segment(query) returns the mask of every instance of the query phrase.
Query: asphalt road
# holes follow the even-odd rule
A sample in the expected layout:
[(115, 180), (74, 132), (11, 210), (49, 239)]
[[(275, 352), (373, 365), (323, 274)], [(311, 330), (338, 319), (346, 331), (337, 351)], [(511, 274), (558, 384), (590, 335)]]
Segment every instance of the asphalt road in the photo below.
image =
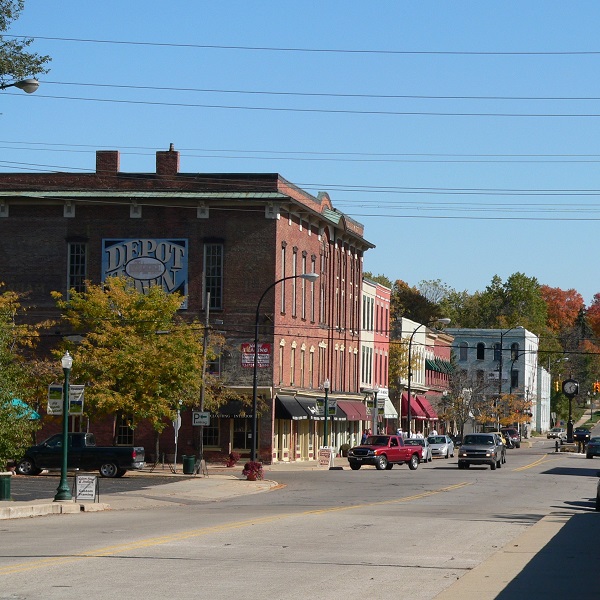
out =
[[(5, 521), (0, 524), (0, 599), (103, 599), (126, 595), (129, 600), (161, 598), (194, 599), (286, 599), (309, 598), (333, 600), (357, 597), (378, 599), (398, 595), (416, 600), (432, 598), (530, 528), (546, 515), (574, 516), (588, 536), (600, 534), (600, 522), (593, 503), (600, 459), (553, 453), (553, 443), (542, 438), (533, 447), (510, 450), (504, 468), (494, 471), (482, 466), (459, 471), (455, 459), (439, 459), (412, 472), (405, 465), (385, 472), (372, 469), (327, 471), (293, 470), (269, 473), (283, 485), (278, 490), (215, 502), (201, 502), (149, 510), (104, 512)], [(547, 598), (553, 588), (547, 586), (564, 574), (546, 571), (543, 564), (523, 575), (533, 584), (526, 599)], [(596, 558), (590, 558), (590, 582), (579, 580), (577, 585), (592, 597)], [(552, 550), (569, 574), (568, 543)], [(106, 485), (138, 485), (132, 476)]]

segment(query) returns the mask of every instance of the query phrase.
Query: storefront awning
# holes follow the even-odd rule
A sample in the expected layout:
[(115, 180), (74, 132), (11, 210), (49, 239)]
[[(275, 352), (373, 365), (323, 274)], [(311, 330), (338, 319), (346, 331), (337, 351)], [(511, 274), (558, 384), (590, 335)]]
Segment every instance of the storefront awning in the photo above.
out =
[(296, 400), (300, 405), (303, 409), (307, 415), (309, 419), (318, 420), (324, 420), (324, 416), (317, 414), (316, 403), (316, 398), (306, 398), (296, 397)]
[[(417, 419), (426, 420), (427, 418), (421, 406), (411, 394), (411, 401), (410, 405), (411, 411), (411, 418)], [(401, 407), (402, 415), (408, 415), (408, 398), (406, 393), (402, 393), (402, 403)]]
[(277, 394), (275, 405), (275, 419), (294, 420), (304, 420), (308, 419), (308, 415), (304, 409), (296, 400), (293, 396), (285, 396)]
[(342, 400), (338, 400), (338, 409), (342, 408), (341, 409), (346, 415), (348, 421), (369, 421), (371, 417), (367, 416), (366, 407), (363, 403), (358, 401)]
[(219, 418), (252, 418), (252, 408), (246, 406), (239, 400), (231, 400), (220, 407), (219, 406), (215, 413), (212, 413), (214, 417)]
[(30, 420), (39, 420), (41, 416), (26, 403), (18, 398), (13, 398), (12, 403), (13, 407), (17, 408), (19, 412), (18, 416), (19, 418), (24, 417), (28, 418)]
[(421, 406), (428, 420), (437, 420), (438, 418), (437, 414), (435, 410), (431, 405), (425, 396), (421, 396), (417, 395), (416, 398), (418, 402)]
[(384, 414), (384, 418), (387, 419), (397, 419), (398, 417), (398, 413), (394, 406), (389, 398), (385, 398)]

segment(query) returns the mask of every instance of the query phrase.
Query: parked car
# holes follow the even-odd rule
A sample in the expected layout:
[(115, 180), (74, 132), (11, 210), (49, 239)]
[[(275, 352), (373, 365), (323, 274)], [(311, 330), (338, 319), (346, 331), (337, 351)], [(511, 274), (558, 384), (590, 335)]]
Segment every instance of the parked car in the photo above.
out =
[(491, 470), (502, 467), (502, 453), (504, 446), (500, 441), (497, 435), (490, 433), (472, 433), (464, 436), (463, 442), (458, 453), (458, 465), (459, 469), (468, 468), (471, 464), (476, 465), (489, 465)]
[(432, 435), (427, 438), (431, 451), (432, 456), (445, 458), (454, 457), (454, 443), (450, 437), (446, 435)]
[(407, 463), (411, 470), (417, 469), (420, 461), (421, 453), (421, 446), (405, 445), (404, 440), (400, 437), (396, 435), (372, 435), (367, 437), (365, 443), (352, 448), (348, 452), (348, 459), (351, 470), (356, 470), (360, 469), (362, 465), (374, 465), (378, 470), (391, 469), (394, 464), (402, 464)]
[(591, 459), (595, 456), (600, 456), (600, 437), (595, 436), (590, 438), (586, 448), (586, 458)]
[(511, 439), (508, 435), (498, 431), (493, 431), (488, 433), (493, 433), (497, 438), (499, 442), (503, 447), (501, 452), (502, 458), (502, 464), (506, 463), (506, 448), (514, 448), (514, 444)]
[(517, 429), (513, 428), (502, 428), (501, 431), (503, 433), (508, 437), (510, 437), (516, 448), (520, 448), (521, 444), (521, 438), (520, 434)]
[(408, 446), (417, 446), (421, 447), (421, 462), (427, 463), (432, 461), (432, 451), (427, 439), (423, 438), (409, 438), (404, 440), (404, 444)]
[(547, 432), (547, 439), (553, 439), (566, 440), (567, 436), (567, 434), (566, 429), (565, 429), (561, 427), (554, 427)]
[[(69, 469), (78, 469), (87, 471), (98, 469), (102, 477), (114, 478), (123, 476), (127, 470), (134, 469), (139, 470), (145, 466), (145, 453), (143, 447), (112, 446), (96, 446), (94, 434), (74, 432), (68, 434), (68, 446), (67, 465)], [(40, 444), (29, 448), (17, 465), (16, 471), (22, 475), (38, 475), (43, 470), (60, 469), (62, 464), (63, 450), (63, 434), (55, 434)]]

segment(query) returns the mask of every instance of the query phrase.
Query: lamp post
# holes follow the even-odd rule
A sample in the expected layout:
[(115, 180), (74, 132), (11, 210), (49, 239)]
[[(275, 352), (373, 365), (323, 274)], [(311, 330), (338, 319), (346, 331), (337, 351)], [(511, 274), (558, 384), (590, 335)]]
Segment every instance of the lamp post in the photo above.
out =
[(269, 291), (278, 284), (284, 281), (292, 279), (304, 279), (314, 283), (319, 276), (317, 273), (306, 273), (308, 274), (293, 275), (284, 277), (274, 282), (265, 289), (259, 300), (256, 308), (255, 321), (254, 348), (253, 381), (252, 427), (251, 461), (255, 461), (257, 453), (257, 390), (258, 368), (258, 348), (259, 326), (259, 316), (260, 306), (264, 298)]
[(34, 78), (29, 78), (31, 79), (26, 79), (7, 84), (0, 84), (1, 91), (10, 87), (15, 87), (22, 90), (28, 94), (33, 93), (38, 89), (39, 85), (39, 81)]
[(412, 435), (411, 426), (412, 415), (411, 414), (411, 392), (412, 370), (412, 344), (414, 336), (421, 327), (432, 325), (436, 323), (447, 325), (452, 321), (448, 318), (438, 318), (432, 320), (427, 323), (418, 325), (412, 332), (409, 340), (408, 357), (407, 397), (407, 430), (409, 437)]
[(68, 452), (68, 422), (69, 400), (69, 376), (73, 361), (72, 357), (67, 350), (61, 360), (64, 375), (63, 398), (63, 429), (62, 452), (61, 477), (60, 482), (53, 501), (72, 501), (72, 496), (68, 487), (67, 476)]
[(330, 382), (328, 378), (326, 378), (323, 383), (324, 393), (325, 391), (324, 410), (325, 417), (324, 424), (324, 447), (328, 447), (328, 443), (329, 439), (328, 432), (329, 411), (328, 402), (328, 395), (330, 387)]

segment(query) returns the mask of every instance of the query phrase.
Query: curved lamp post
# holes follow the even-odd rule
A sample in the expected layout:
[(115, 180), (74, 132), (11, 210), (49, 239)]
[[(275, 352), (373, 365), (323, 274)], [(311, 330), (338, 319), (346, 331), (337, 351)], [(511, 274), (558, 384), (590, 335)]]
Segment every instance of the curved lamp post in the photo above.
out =
[(15, 87), (22, 90), (28, 94), (33, 93), (38, 89), (39, 85), (39, 81), (33, 77), (28, 79), (22, 80), (7, 84), (0, 84), (0, 89), (4, 90), (10, 87)]
[(412, 436), (411, 425), (412, 416), (411, 411), (411, 392), (412, 370), (412, 344), (414, 336), (421, 327), (427, 327), (436, 323), (447, 325), (452, 321), (448, 318), (438, 318), (432, 320), (427, 323), (418, 325), (413, 331), (409, 340), (408, 357), (408, 361), (407, 404), (407, 427), (408, 435)]
[(328, 378), (326, 378), (323, 383), (323, 388), (325, 393), (324, 404), (324, 412), (325, 416), (324, 427), (324, 447), (328, 447), (329, 436), (328, 433), (329, 410), (328, 401), (328, 397), (330, 386), (330, 382)]
[(61, 476), (60, 481), (54, 501), (72, 501), (72, 496), (68, 487), (67, 476), (68, 452), (68, 423), (69, 401), (69, 376), (73, 361), (72, 357), (67, 350), (61, 360), (64, 375), (63, 398), (63, 429), (62, 452)]
[(253, 379), (253, 393), (252, 416), (252, 435), (251, 460), (255, 462), (257, 453), (257, 389), (258, 367), (258, 348), (259, 326), (259, 316), (260, 306), (264, 298), (269, 291), (278, 284), (284, 281), (292, 279), (304, 279), (314, 283), (319, 276), (317, 273), (306, 273), (308, 274), (293, 275), (282, 278), (274, 282), (265, 289), (259, 300), (256, 308), (255, 321), (254, 350)]

